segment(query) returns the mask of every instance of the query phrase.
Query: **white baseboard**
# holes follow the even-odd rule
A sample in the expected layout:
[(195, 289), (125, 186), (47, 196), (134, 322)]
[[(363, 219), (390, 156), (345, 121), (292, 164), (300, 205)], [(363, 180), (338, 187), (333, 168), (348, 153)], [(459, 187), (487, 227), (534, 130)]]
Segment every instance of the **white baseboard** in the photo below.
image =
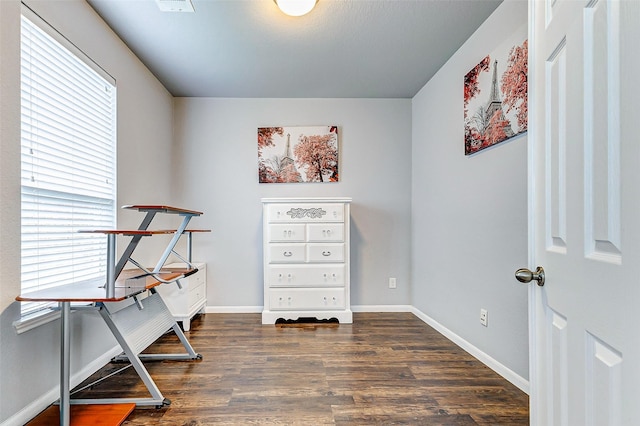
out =
[[(359, 305), (353, 306), (352, 304), (351, 308), (352, 312), (413, 312), (414, 310), (413, 306), (409, 305)], [(206, 306), (204, 309), (206, 313), (261, 313), (263, 310), (263, 306)]]
[(353, 312), (413, 312), (413, 306), (409, 305), (352, 305), (351, 308)]
[[(0, 424), (0, 426), (9, 426), (24, 425), (36, 416), (54, 402), (60, 399), (60, 387), (56, 386), (13, 415)], [(120, 354), (122, 350), (118, 344), (110, 350), (84, 367), (84, 368), (70, 377), (70, 388), (72, 389), (81, 383), (101, 368), (105, 366), (111, 359)]]
[(516, 373), (464, 339), (456, 334), (413, 306), (411, 312), (427, 324), (434, 328), (440, 333), (474, 357), (501, 376), (524, 392), (529, 394), (530, 385), (529, 381)]
[(205, 306), (205, 313), (262, 313), (263, 309), (263, 306)]

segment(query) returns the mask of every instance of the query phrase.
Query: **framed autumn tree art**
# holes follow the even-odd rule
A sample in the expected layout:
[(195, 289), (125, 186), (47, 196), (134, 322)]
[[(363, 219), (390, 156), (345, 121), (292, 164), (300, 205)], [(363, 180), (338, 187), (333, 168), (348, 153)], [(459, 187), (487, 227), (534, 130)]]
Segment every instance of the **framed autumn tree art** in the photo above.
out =
[(258, 128), (258, 174), (260, 183), (334, 182), (339, 181), (338, 157), (338, 126), (313, 126), (309, 127), (297, 126), (291, 127), (264, 127)]
[(528, 74), (527, 56), (528, 52), (528, 43), (526, 39), (526, 27), (493, 52), (485, 57), (464, 76), (464, 137), (465, 155), (470, 155), (521, 134), (527, 131), (527, 120), (528, 106), (527, 102)]

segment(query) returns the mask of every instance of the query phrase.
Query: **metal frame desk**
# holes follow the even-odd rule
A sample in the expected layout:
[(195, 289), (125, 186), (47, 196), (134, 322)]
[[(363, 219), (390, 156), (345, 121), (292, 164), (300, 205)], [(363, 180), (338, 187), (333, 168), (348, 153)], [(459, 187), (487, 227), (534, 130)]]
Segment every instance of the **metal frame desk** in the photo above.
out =
[[(70, 404), (97, 404), (134, 403), (139, 406), (152, 405), (159, 407), (170, 404), (157, 387), (143, 364), (141, 359), (161, 359), (186, 360), (201, 359), (200, 355), (195, 352), (159, 294), (153, 288), (168, 283), (179, 283), (179, 279), (194, 273), (198, 270), (191, 266), (191, 232), (209, 232), (205, 230), (188, 231), (186, 227), (191, 218), (203, 213), (167, 206), (124, 206), (147, 213), (139, 228), (131, 231), (113, 230), (94, 230), (82, 232), (103, 233), (108, 237), (106, 282), (102, 280), (86, 282), (40, 290), (20, 295), (15, 300), (27, 302), (57, 302), (61, 313), (60, 372), (60, 425), (68, 426), (70, 422)], [(77, 308), (97, 310), (123, 350), (123, 357), (129, 360), (151, 394), (151, 398), (70, 399), (70, 315), (73, 308), (71, 302), (84, 302), (91, 305)], [(143, 236), (169, 233), (174, 235), (155, 267), (151, 270), (144, 268), (130, 257)], [(146, 348), (169, 329), (173, 329), (187, 351), (182, 354), (140, 354)], [(177, 230), (148, 231), (148, 227), (155, 214), (160, 212), (178, 214), (184, 218)], [(187, 269), (162, 269), (171, 252), (187, 262)], [(130, 236), (131, 240), (118, 262), (115, 262), (116, 235)], [(174, 251), (180, 236), (188, 233), (188, 259), (183, 258)], [(127, 262), (133, 263), (139, 269), (129, 270), (123, 269)], [(131, 298), (135, 302), (123, 307), (121, 302)]]

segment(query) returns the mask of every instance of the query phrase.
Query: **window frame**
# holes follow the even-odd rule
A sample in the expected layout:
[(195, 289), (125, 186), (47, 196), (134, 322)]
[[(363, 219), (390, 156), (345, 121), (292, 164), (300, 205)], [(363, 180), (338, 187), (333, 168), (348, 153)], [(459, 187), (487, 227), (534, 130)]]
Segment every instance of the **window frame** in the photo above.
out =
[[(20, 20), (26, 19), (31, 24), (62, 47), (61, 53), (65, 50), (76, 59), (70, 59), (88, 66), (87, 75), (94, 73), (108, 85), (111, 92), (110, 104), (106, 113), (109, 123), (107, 133), (109, 137), (105, 139), (107, 148), (104, 173), (108, 174), (112, 181), (104, 184), (108, 189), (104, 196), (97, 194), (97, 187), (90, 187), (84, 191), (91, 196), (85, 198), (96, 200), (104, 199), (108, 202), (102, 211), (107, 213), (106, 219), (110, 227), (115, 227), (117, 219), (116, 209), (117, 197), (117, 89), (116, 80), (98, 64), (57, 30), (22, 2)], [(23, 303), (21, 307), (21, 318), (14, 323), (16, 330), (20, 333), (57, 318), (59, 314), (56, 310), (55, 303), (41, 304), (34, 302), (30, 304)], [(21, 176), (21, 242), (24, 239), (24, 193), (28, 191), (30, 186), (23, 184), (25, 178)], [(84, 198), (74, 182), (72, 189), (65, 193), (70, 194), (69, 199)], [(23, 102), (21, 96), (21, 146), (24, 146)], [(106, 272), (106, 248), (104, 254), (99, 253), (99, 262)], [(21, 50), (20, 59), (22, 71), (23, 54), (22, 45), (24, 36), (21, 22)], [(21, 267), (21, 292), (25, 291), (24, 271)], [(41, 305), (38, 310), (29, 310), (29, 306)], [(20, 83), (22, 92), (24, 78), (21, 71), (21, 78)], [(23, 244), (21, 243), (21, 266), (23, 262)], [(87, 237), (104, 238), (100, 234)], [(21, 153), (21, 171), (24, 164)], [(88, 148), (95, 148), (95, 145), (87, 144)], [(44, 193), (54, 190), (39, 190)], [(103, 244), (106, 247), (106, 237)], [(93, 269), (94, 275), (98, 269)], [(74, 163), (81, 163), (75, 159)], [(71, 238), (75, 239), (75, 232)]]

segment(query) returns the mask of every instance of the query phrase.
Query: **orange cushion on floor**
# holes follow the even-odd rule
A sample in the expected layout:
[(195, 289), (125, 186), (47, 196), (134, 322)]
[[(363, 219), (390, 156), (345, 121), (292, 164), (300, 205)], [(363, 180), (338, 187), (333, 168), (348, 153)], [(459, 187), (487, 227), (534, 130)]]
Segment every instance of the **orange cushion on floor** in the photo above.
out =
[[(91, 425), (96, 426), (120, 426), (124, 421), (135, 408), (135, 403), (128, 403), (126, 404), (104, 404), (82, 405), (71, 405), (70, 422), (71, 426)], [(52, 405), (27, 424), (27, 426), (50, 426), (55, 424), (59, 424), (60, 414), (58, 405)]]

